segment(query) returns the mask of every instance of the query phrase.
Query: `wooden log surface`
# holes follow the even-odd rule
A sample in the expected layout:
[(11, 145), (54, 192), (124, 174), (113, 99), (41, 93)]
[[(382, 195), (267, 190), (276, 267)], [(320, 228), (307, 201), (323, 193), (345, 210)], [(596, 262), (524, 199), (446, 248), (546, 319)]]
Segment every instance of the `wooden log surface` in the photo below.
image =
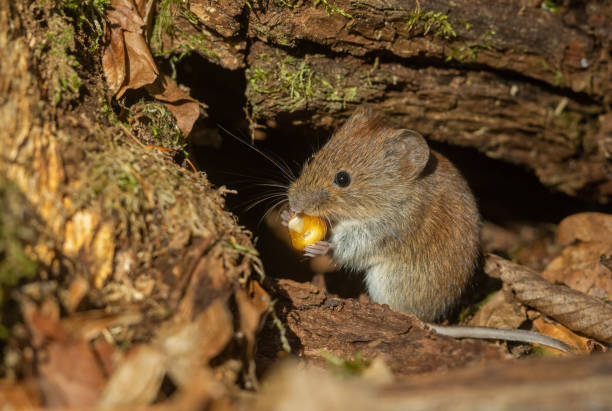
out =
[(476, 366), (471, 368), (406, 377), (401, 380), (391, 384), (368, 380), (348, 380), (321, 373), (289, 367), (281, 369), (269, 379), (263, 394), (258, 401), (257, 410), (279, 410), (283, 409), (306, 410), (310, 409), (393, 410), (491, 410), (550, 410), (609, 409), (612, 402), (612, 396), (608, 388), (612, 380), (612, 354), (601, 354), (588, 357), (577, 357), (569, 359), (541, 359), (529, 361), (515, 361)]
[(524, 166), (532, 170), (545, 185), (569, 194), (607, 203), (612, 195), (612, 119), (610, 105), (612, 71), (610, 15), (612, 6), (609, 2), (595, 1), (561, 4), (515, 0), (504, 2), (458, 2), (431, 0), (410, 2), (387, 0), (310, 2), (306, 1), (233, 1), (193, 0), (189, 6), (202, 22), (208, 49), (207, 59), (228, 69), (245, 69), (247, 102), (253, 122), (283, 128), (282, 119), (289, 118), (301, 127), (333, 129), (339, 125), (357, 105), (366, 102), (392, 115), (401, 126), (416, 129), (432, 140), (476, 148), (488, 156)]
[[(350, 359), (360, 355), (366, 362), (378, 357), (387, 362), (396, 375), (409, 375), (439, 370), (451, 369), (479, 363), (499, 361), (507, 357), (505, 349), (491, 342), (471, 340), (458, 340), (437, 334), (414, 316), (393, 311), (387, 306), (350, 299), (333, 298), (328, 296), (325, 291), (309, 283), (300, 283), (289, 280), (273, 280), (271, 286), (273, 295), (278, 299), (276, 307), (279, 318), (286, 328), (287, 337), (293, 353), (310, 363), (326, 365), (326, 355), (330, 354), (343, 359)], [(259, 337), (259, 361), (263, 368), (274, 361), (281, 347), (277, 329), (270, 323)]]

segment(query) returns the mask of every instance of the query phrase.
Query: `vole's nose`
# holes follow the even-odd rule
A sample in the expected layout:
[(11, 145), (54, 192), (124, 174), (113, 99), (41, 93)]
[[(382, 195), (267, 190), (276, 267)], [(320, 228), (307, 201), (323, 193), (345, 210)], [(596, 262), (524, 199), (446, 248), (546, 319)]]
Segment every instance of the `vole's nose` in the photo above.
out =
[(313, 192), (303, 193), (291, 195), (289, 197), (289, 205), (292, 212), (299, 213), (304, 212), (308, 213), (308, 212), (318, 208), (319, 206), (329, 198), (329, 194), (323, 190), (318, 190)]

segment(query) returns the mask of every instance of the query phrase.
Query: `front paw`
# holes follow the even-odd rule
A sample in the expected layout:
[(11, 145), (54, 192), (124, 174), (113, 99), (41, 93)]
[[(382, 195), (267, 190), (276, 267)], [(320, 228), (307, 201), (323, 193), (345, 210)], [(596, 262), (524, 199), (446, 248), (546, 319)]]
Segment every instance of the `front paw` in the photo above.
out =
[(285, 210), (282, 211), (280, 215), (281, 219), (281, 224), (286, 227), (288, 226), (288, 223), (291, 218), (291, 217), (295, 214), (290, 211), (285, 209)]
[(304, 248), (304, 256), (309, 257), (316, 257), (326, 255), (330, 251), (331, 247), (331, 243), (326, 241), (319, 241), (315, 243), (310, 245), (309, 245)]

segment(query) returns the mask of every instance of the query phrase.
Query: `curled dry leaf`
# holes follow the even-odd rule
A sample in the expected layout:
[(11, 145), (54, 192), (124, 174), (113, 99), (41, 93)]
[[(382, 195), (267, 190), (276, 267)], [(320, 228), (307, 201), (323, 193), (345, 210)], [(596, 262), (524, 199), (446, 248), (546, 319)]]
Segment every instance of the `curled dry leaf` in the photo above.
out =
[(63, 320), (64, 327), (69, 331), (71, 335), (88, 340), (94, 339), (107, 329), (120, 326), (126, 326), (137, 323), (142, 320), (143, 316), (141, 310), (135, 307), (132, 309), (124, 307), (123, 311), (115, 314), (109, 313), (104, 310), (92, 310), (75, 313)]
[(557, 231), (557, 242), (560, 244), (568, 244), (577, 240), (585, 242), (590, 242), (603, 241), (612, 242), (612, 215), (603, 213), (591, 212), (585, 212), (572, 215), (562, 220)]
[(215, 299), (194, 321), (171, 326), (162, 330), (154, 343), (167, 358), (168, 370), (174, 382), (180, 387), (188, 385), (192, 377), (198, 373), (202, 368), (206, 367), (211, 359), (219, 354), (227, 345), (233, 334), (232, 316), (222, 299)]
[(520, 304), (506, 301), (506, 296), (503, 291), (499, 291), (489, 298), (476, 313), (469, 323), (469, 325), (508, 329), (516, 329), (527, 319), (524, 307), (518, 305)]
[(136, 89), (152, 83), (156, 80), (159, 72), (143, 35), (143, 30), (145, 26), (145, 22), (138, 9), (132, 0), (112, 0), (107, 12), (110, 30), (109, 35), (109, 44), (104, 48), (102, 63), (104, 73), (111, 91), (118, 99), (129, 89)]
[(102, 58), (102, 65), (108, 87), (112, 95), (116, 95), (124, 82), (126, 77), (126, 69), (125, 56), (126, 52), (123, 37), (123, 32), (121, 28), (115, 27), (110, 27), (109, 32), (109, 41), (107, 46), (104, 50)]
[[(546, 322), (541, 316), (532, 322), (538, 331), (539, 332), (562, 341), (574, 348), (575, 352), (579, 353), (588, 354), (592, 352), (596, 347), (601, 349), (603, 347), (591, 339), (579, 336), (567, 328), (560, 324), (553, 324)], [(541, 346), (542, 349), (556, 355), (561, 355), (562, 352), (549, 347)]]
[(48, 302), (39, 308), (23, 300), (22, 305), (22, 310), (25, 321), (32, 334), (36, 336), (36, 347), (38, 352), (35, 358), (35, 365), (38, 375), (40, 388), (47, 406), (63, 406), (84, 407), (93, 406), (97, 401), (111, 371), (109, 367), (111, 363), (110, 358), (114, 351), (114, 346), (101, 342), (92, 346), (89, 341), (71, 334), (62, 324), (59, 320), (58, 315)]
[(556, 282), (565, 284), (573, 289), (586, 293), (597, 298), (612, 298), (612, 271), (602, 264), (601, 257), (612, 253), (612, 241), (609, 245), (603, 242), (581, 242), (566, 247), (561, 254), (550, 263), (542, 273), (542, 277), (552, 282)]
[(166, 358), (160, 351), (153, 347), (147, 345), (144, 345), (133, 348), (110, 379), (98, 403), (99, 407), (104, 408), (115, 407), (121, 405), (139, 405), (151, 403), (157, 396), (166, 370)]
[(536, 272), (526, 267), (515, 264), (500, 257), (489, 254), (486, 260), (485, 271), (488, 275), (500, 279), (511, 288), (518, 300), (527, 305), (556, 320), (572, 330), (604, 342), (612, 343), (612, 305), (606, 302), (569, 288), (565, 286), (552, 284), (545, 280)]
[(41, 395), (33, 380), (27, 380), (17, 384), (13, 381), (7, 379), (5, 380), (0, 380), (0, 410), (19, 410), (30, 409), (42, 406), (42, 400)]
[(154, 83), (147, 86), (147, 90), (158, 100), (162, 102), (169, 109), (176, 119), (177, 125), (183, 134), (186, 136), (190, 133), (192, 128), (200, 113), (200, 104), (185, 92), (179, 88), (177, 84), (169, 77), (162, 73)]
[(103, 53), (102, 64), (110, 91), (119, 99), (129, 89), (136, 89), (147, 86), (147, 90), (157, 99), (163, 102), (176, 118), (177, 125), (184, 135), (188, 135), (200, 113), (200, 104), (179, 88), (177, 84), (167, 76), (159, 73), (143, 33), (153, 1), (139, 0), (137, 4), (132, 0), (113, 0), (106, 14), (110, 23), (109, 42)]
[(606, 256), (612, 255), (612, 215), (600, 213), (581, 213), (567, 217), (560, 223), (557, 235), (557, 242), (561, 244), (569, 244), (563, 249), (562, 253), (549, 264), (541, 275), (549, 281), (563, 283), (574, 289), (584, 292), (598, 298), (612, 298), (612, 270), (604, 264)]

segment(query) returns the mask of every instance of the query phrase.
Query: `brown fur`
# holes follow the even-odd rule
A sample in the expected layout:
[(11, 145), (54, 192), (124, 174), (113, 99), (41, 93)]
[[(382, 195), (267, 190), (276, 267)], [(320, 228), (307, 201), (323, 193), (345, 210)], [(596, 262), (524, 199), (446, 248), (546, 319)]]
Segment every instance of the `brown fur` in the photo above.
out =
[[(457, 301), (473, 275), (479, 251), (479, 217), (474, 199), (465, 180), (449, 161), (440, 154), (429, 150), (421, 137), (392, 127), (384, 116), (363, 107), (357, 110), (318, 153), (305, 165), (300, 176), (289, 188), (289, 202), (292, 209), (328, 219), (332, 225), (331, 241), (335, 260), (346, 267), (365, 272), (368, 291), (375, 301), (388, 304), (397, 310), (416, 314), (426, 321), (434, 320), (445, 314)], [(346, 170), (351, 176), (350, 186), (343, 188), (334, 185), (334, 177), (339, 170)]]

